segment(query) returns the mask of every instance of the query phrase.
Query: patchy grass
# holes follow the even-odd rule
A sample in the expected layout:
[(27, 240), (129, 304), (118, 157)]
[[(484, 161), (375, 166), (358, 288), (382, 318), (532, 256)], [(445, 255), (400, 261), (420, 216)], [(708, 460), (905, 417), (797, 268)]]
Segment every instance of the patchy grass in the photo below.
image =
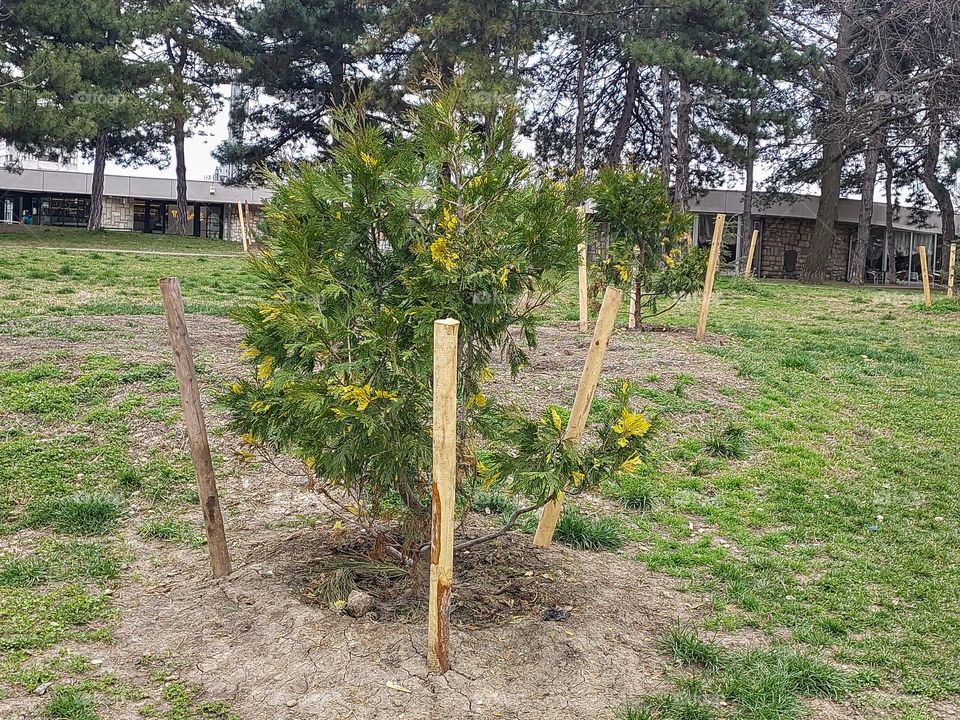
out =
[(575, 507), (568, 506), (562, 513), (558, 521), (555, 532), (555, 540), (579, 549), (596, 550), (615, 550), (621, 548), (625, 541), (623, 530), (619, 521), (612, 517), (593, 517), (585, 515)]
[[(137, 691), (90, 667), (82, 654), (64, 654), (63, 645), (81, 648), (88, 644), (109, 641), (116, 614), (111, 595), (131, 554), (123, 540), (127, 526), (145, 513), (149, 519), (139, 527), (142, 536), (200, 546), (197, 530), (177, 518), (186, 503), (196, 503), (191, 464), (180, 452), (139, 451), (137, 463), (131, 459), (132, 427), (150, 421), (142, 412), (176, 402), (176, 384), (169, 381), (173, 369), (167, 364), (139, 364), (104, 354), (80, 356), (63, 355), (0, 366), (0, 412), (18, 421), (0, 435), (0, 533), (10, 550), (0, 554), (0, 695), (32, 692), (42, 683), (58, 681), (45, 703), (37, 696), (36, 718), (103, 718), (116, 716), (114, 705), (136, 695)], [(188, 718), (229, 717), (215, 704), (193, 703)]]
[(99, 720), (100, 716), (96, 711), (91, 697), (76, 688), (67, 686), (58, 688), (54, 691), (53, 696), (44, 709), (44, 717), (54, 720)]
[(717, 457), (741, 460), (747, 457), (748, 451), (748, 444), (747, 431), (743, 426), (730, 422), (723, 430), (712, 434), (705, 441), (704, 446), (708, 453)]
[(178, 543), (199, 545), (205, 542), (204, 538), (189, 522), (175, 518), (166, 517), (145, 521), (137, 530), (139, 536), (145, 539), (152, 539)]
[(608, 494), (615, 498), (628, 510), (641, 511), (647, 511), (653, 509), (657, 492), (655, 478), (643, 473), (636, 473), (622, 477), (608, 489)]
[[(752, 393), (738, 395), (740, 410), (714, 419), (735, 423), (749, 439), (749, 457), (733, 464), (727, 441), (677, 426), (670, 411), (662, 415), (668, 430), (679, 431), (674, 445), (664, 451), (656, 508), (630, 529), (630, 536), (649, 545), (637, 556), (648, 568), (683, 578), (713, 599), (706, 628), (727, 631), (753, 627), (819, 653), (829, 652), (834, 659), (916, 698), (907, 708), (923, 708), (923, 698), (942, 698), (960, 693), (960, 606), (954, 589), (960, 584), (960, 542), (955, 501), (960, 471), (960, 397), (960, 326), (948, 315), (914, 312), (918, 293), (766, 283), (763, 295), (734, 286), (721, 288), (711, 312), (710, 331), (726, 335), (723, 346), (704, 346), (702, 351), (731, 366), (754, 384)], [(696, 323), (696, 302), (687, 302), (663, 319), (668, 324), (691, 327)], [(697, 447), (713, 446), (710, 456), (697, 451)]]
[[(707, 594), (711, 608), (698, 632), (664, 638), (674, 662), (673, 691), (623, 708), (622, 718), (798, 718), (807, 697), (836, 698), (851, 692), (860, 708), (878, 705), (864, 687), (877, 687), (890, 699), (877, 714), (906, 718), (934, 717), (927, 702), (960, 695), (960, 601), (960, 533), (955, 499), (960, 493), (960, 331), (954, 302), (939, 297), (931, 310), (922, 309), (918, 293), (749, 281), (719, 282), (708, 329), (723, 340), (700, 347), (706, 361), (730, 369), (738, 388), (713, 387), (694, 367), (679, 367), (649, 375), (643, 397), (658, 412), (668, 443), (655, 449), (658, 471), (604, 489), (623, 506), (614, 518), (597, 519), (567, 511), (557, 537), (581, 547), (634, 547), (640, 566), (682, 578), (684, 587)], [(0, 682), (65, 675), (69, 669), (39, 666), (35, 655), (108, 638), (114, 611), (108, 591), (118, 578), (123, 532), (168, 542), (188, 542), (186, 528), (175, 520), (195, 497), (190, 462), (180, 453), (131, 456), (131, 425), (150, 421), (164, 428), (177, 408), (176, 385), (167, 365), (127, 365), (122, 357), (88, 356), (77, 368), (54, 356), (0, 367), (0, 410), (10, 421), (0, 433), (0, 533), (15, 551), (0, 558)], [(189, 311), (224, 315), (235, 301), (252, 295), (255, 281), (241, 258), (171, 258), (107, 253), (53, 253), (18, 246), (0, 257), (0, 332), (29, 347), (28, 335), (60, 342), (93, 342), (114, 330), (89, 315), (161, 313), (155, 281), (161, 275), (180, 274)], [(148, 706), (154, 717), (189, 718), (228, 710), (204, 704), (191, 688), (177, 684)], [(725, 652), (701, 638), (712, 630), (735, 634), (743, 628), (768, 641), (749, 651)], [(689, 331), (696, 323), (697, 302), (692, 299), (657, 320)], [(477, 493), (472, 509), (495, 516), (511, 509), (512, 498)], [(570, 293), (543, 313), (546, 321), (577, 317), (575, 295)], [(101, 717), (111, 716), (100, 693), (84, 690)], [(718, 391), (732, 402), (720, 408), (705, 392)], [(836, 664), (851, 669), (851, 677), (836, 675)]]
[(0, 587), (35, 587), (53, 582), (75, 580), (99, 583), (114, 580), (119, 576), (122, 561), (116, 550), (102, 543), (74, 541), (64, 542), (44, 538), (33, 552), (9, 557), (0, 557)]
[(115, 528), (125, 512), (123, 501), (117, 497), (95, 492), (85, 492), (67, 497), (51, 497), (39, 499), (29, 510), (20, 522), (20, 526), (35, 528), (48, 527), (58, 532), (82, 535), (102, 535)]
[(701, 675), (686, 675), (677, 679), (678, 690), (673, 693), (645, 699), (622, 708), (617, 717), (626, 720), (641, 718), (668, 720), (683, 718), (735, 718), (739, 720), (799, 720), (807, 714), (801, 699), (817, 697), (837, 700), (848, 694), (853, 686), (850, 679), (835, 667), (812, 655), (782, 648), (727, 651), (713, 643), (703, 640), (692, 630), (676, 627), (665, 640), (665, 648), (674, 658), (679, 666), (689, 671), (701, 671)]

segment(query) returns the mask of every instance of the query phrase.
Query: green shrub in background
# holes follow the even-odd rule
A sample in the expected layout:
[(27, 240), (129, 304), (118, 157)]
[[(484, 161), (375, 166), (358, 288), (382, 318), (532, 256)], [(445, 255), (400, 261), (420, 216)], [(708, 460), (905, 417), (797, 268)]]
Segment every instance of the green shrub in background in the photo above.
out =
[[(707, 252), (686, 245), (686, 237), (692, 225), (692, 217), (674, 206), (659, 174), (643, 170), (609, 168), (600, 172), (593, 194), (595, 205), (595, 220), (607, 225), (609, 232), (609, 247), (605, 256), (599, 259), (594, 268), (594, 290), (611, 283), (626, 288), (636, 282), (638, 322), (662, 313), (690, 294), (702, 290), (706, 271)], [(671, 300), (669, 307), (662, 307), (662, 300)]]

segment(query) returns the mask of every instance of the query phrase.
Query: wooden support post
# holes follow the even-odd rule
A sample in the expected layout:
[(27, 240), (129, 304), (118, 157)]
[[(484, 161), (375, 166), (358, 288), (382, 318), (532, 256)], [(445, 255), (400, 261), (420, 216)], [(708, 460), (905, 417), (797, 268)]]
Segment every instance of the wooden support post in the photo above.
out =
[(930, 307), (932, 303), (931, 297), (929, 273), (927, 256), (925, 246), (921, 245), (917, 248), (920, 257), (924, 298), (924, 302), (927, 307)]
[(634, 248), (634, 278), (630, 284), (628, 312), (628, 329), (634, 330), (638, 328), (641, 322), (641, 309), (638, 302), (640, 291), (638, 277), (639, 273), (640, 255), (640, 247)]
[[(614, 287), (608, 287), (605, 293), (579, 383), (571, 414), (563, 438), (565, 443), (578, 444), (584, 431), (592, 402), (599, 380), (604, 358), (622, 301), (623, 291)], [(542, 510), (534, 539), (534, 545), (538, 547), (547, 547), (551, 545), (557, 522), (562, 509), (563, 494), (559, 493), (555, 499), (547, 503)]]
[(172, 277), (159, 280), (175, 363), (183, 413), (189, 441), (207, 537), (209, 554), (214, 577), (224, 577), (232, 573), (224, 526), (197, 381), (194, 359), (186, 324), (181, 292), (178, 278)]
[(242, 248), (245, 253), (248, 252), (249, 246), (244, 213), (243, 203), (238, 201), (237, 206), (238, 215), (241, 233)]
[(752, 273), (756, 247), (759, 234), (759, 230), (754, 230), (752, 236), (743, 278), (750, 279)]
[(719, 260), (721, 244), (726, 218), (724, 214), (718, 214), (716, 218), (704, 286), (698, 323), (696, 333), (696, 340), (701, 341), (705, 338), (710, 304)]
[(957, 243), (955, 242), (951, 244), (949, 254), (947, 292), (947, 297), (951, 298), (954, 297), (955, 287), (955, 271), (956, 265)]
[(579, 332), (584, 333), (589, 332), (588, 284), (587, 261), (587, 247), (585, 243), (580, 243), (578, 247), (578, 291), (579, 313)]
[(459, 320), (445, 319), (434, 322), (433, 429), (432, 506), (431, 552), (428, 618), (428, 644), (427, 665), (430, 670), (445, 672), (449, 669), (449, 608), (453, 579), (453, 557), (455, 498), (457, 463), (457, 366)]

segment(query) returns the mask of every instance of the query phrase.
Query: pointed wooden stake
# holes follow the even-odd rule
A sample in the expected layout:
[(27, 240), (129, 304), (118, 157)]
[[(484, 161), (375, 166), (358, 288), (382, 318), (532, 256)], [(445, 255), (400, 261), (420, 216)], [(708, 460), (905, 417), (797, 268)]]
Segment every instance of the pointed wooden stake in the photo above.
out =
[(925, 246), (921, 245), (917, 247), (920, 258), (922, 275), (922, 280), (924, 296), (924, 302), (927, 307), (930, 307), (932, 303), (930, 285), (929, 273), (927, 256)]
[(238, 201), (237, 204), (237, 209), (241, 233), (242, 248), (245, 253), (248, 252), (249, 245), (246, 227), (244, 208), (242, 202)]
[(951, 244), (949, 255), (948, 274), (947, 293), (947, 297), (951, 298), (954, 297), (955, 279), (955, 272), (957, 249), (957, 243), (955, 242)]
[(449, 625), (450, 597), (453, 581), (453, 560), (455, 497), (457, 464), (457, 364), (459, 320), (445, 319), (434, 322), (433, 429), (432, 506), (431, 553), (428, 618), (428, 644), (427, 665), (430, 670), (445, 672), (450, 668), (449, 649)]
[(709, 310), (719, 258), (722, 238), (726, 219), (724, 214), (718, 214), (716, 218), (704, 286), (698, 323), (696, 333), (696, 340), (701, 341), (705, 338), (706, 333)]
[(193, 354), (186, 325), (181, 292), (178, 277), (159, 279), (175, 363), (185, 424), (187, 431), (207, 537), (209, 554), (214, 577), (220, 578), (231, 574), (231, 564), (225, 536), (225, 532), (197, 380)]
[(758, 230), (754, 230), (752, 236), (745, 268), (744, 278), (749, 279), (752, 274), (755, 253), (759, 232)]
[[(591, 405), (599, 380), (604, 358), (619, 310), (622, 302), (623, 292), (615, 287), (608, 287), (605, 293), (579, 383), (574, 403), (564, 436), (564, 442), (578, 444), (585, 428)], [(563, 493), (558, 493), (557, 497), (546, 504), (542, 510), (533, 544), (538, 547), (547, 547), (551, 545), (557, 522), (562, 509)]]

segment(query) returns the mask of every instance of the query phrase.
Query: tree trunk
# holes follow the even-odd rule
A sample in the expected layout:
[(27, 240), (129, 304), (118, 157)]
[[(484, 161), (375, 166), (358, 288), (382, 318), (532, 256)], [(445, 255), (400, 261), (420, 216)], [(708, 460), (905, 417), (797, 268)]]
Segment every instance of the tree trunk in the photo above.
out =
[(680, 95), (677, 108), (677, 170), (675, 200), (685, 212), (689, 208), (691, 150), (690, 143), (692, 120), (692, 106), (691, 85), (688, 79), (681, 76), (680, 81)]
[(174, 233), (181, 236), (186, 235), (187, 197), (186, 164), (185, 157), (185, 118), (177, 117), (174, 124), (174, 141), (176, 164), (176, 180), (177, 214)]
[(846, 148), (843, 139), (842, 128), (845, 124), (847, 97), (849, 93), (850, 78), (851, 40), (853, 29), (854, 0), (846, 0), (842, 5), (838, 23), (837, 48), (832, 67), (831, 79), (825, 91), (828, 99), (827, 125), (822, 131), (822, 159), (820, 178), (820, 198), (817, 219), (805, 264), (801, 271), (801, 279), (810, 282), (821, 282), (827, 279), (831, 252), (836, 239), (836, 225), (841, 189), (841, 175), (845, 159)]
[(623, 150), (625, 146), (632, 120), (637, 96), (637, 90), (639, 82), (639, 71), (636, 61), (630, 59), (627, 64), (626, 71), (626, 85), (623, 109), (614, 134), (607, 158), (609, 166), (618, 166), (621, 161)]
[(880, 127), (868, 141), (868, 147), (865, 153), (865, 167), (861, 190), (861, 199), (857, 234), (853, 244), (851, 256), (849, 282), (856, 286), (862, 286), (865, 281), (866, 259), (870, 244), (873, 219), (875, 189), (881, 148), (885, 143), (886, 132), (884, 127)]
[(943, 128), (939, 110), (931, 103), (928, 112), (929, 133), (923, 170), (923, 182), (934, 198), (940, 211), (942, 223), (942, 237), (941, 241), (942, 267), (946, 268), (949, 262), (949, 248), (955, 241), (956, 232), (955, 211), (950, 189), (940, 178), (938, 174), (940, 159)]
[(661, 135), (661, 174), (664, 184), (669, 190), (671, 179), (672, 147), (672, 131), (673, 97), (671, 80), (669, 72), (666, 68), (661, 68), (661, 102), (662, 112)]
[[(867, 139), (868, 145), (864, 154), (864, 174), (861, 189), (861, 203), (858, 221), (858, 228), (851, 255), (849, 283), (858, 287), (865, 283), (866, 260), (871, 240), (876, 182), (881, 151), (887, 146), (887, 122), (889, 118), (889, 106), (885, 103), (880, 105), (872, 115), (877, 130)], [(884, 53), (881, 49), (879, 60), (880, 65), (874, 85), (878, 93), (884, 93), (888, 84), (887, 61)]]
[(100, 128), (96, 137), (94, 164), (91, 192), (90, 210), (87, 227), (88, 231), (99, 231), (102, 227), (105, 168), (108, 150), (108, 131)]
[(576, 118), (575, 147), (574, 170), (580, 170), (584, 169), (585, 127), (585, 78), (587, 57), (586, 40), (586, 21), (581, 17), (580, 21), (580, 36), (576, 91), (577, 114)]
[(745, 190), (743, 196), (743, 200), (740, 239), (740, 255), (742, 255), (745, 244), (748, 248), (752, 238), (753, 226), (753, 219), (752, 212), (754, 188), (755, 165), (757, 154), (757, 129), (755, 125), (755, 120), (757, 113), (757, 98), (751, 98), (749, 111), (750, 115), (747, 140), (747, 155), (745, 169)]
[(890, 149), (888, 145), (884, 153), (885, 163), (885, 191), (886, 199), (885, 238), (887, 271), (885, 281), (894, 285), (897, 281), (896, 268), (896, 255), (894, 227), (893, 182), (893, 161)]

